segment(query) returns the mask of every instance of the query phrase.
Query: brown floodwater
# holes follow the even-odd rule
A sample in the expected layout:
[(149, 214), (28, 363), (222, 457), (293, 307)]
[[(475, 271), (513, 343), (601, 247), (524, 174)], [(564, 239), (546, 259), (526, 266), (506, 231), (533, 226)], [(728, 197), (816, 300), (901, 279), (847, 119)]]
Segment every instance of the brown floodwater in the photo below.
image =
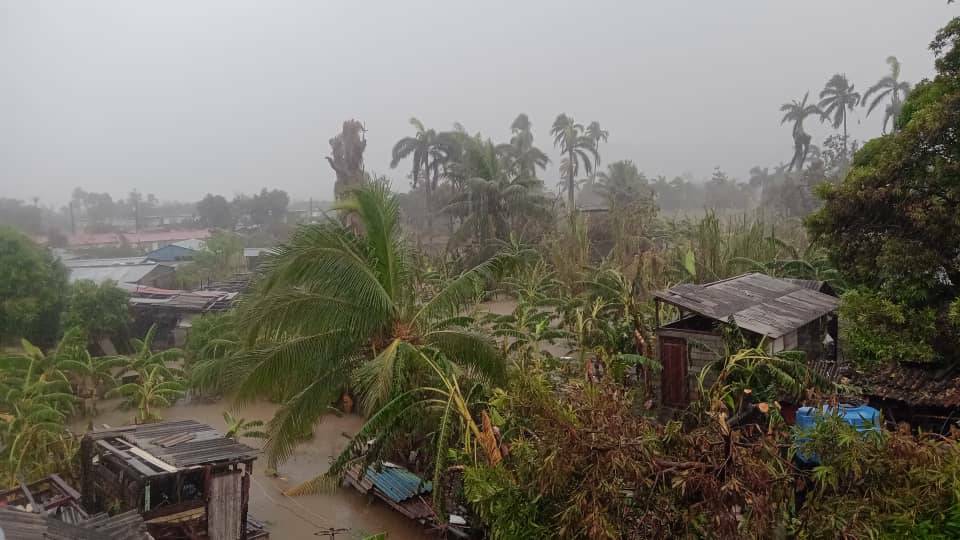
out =
[[(424, 528), (389, 508), (384, 503), (361, 494), (350, 488), (341, 488), (335, 492), (287, 498), (282, 491), (325, 472), (331, 459), (346, 446), (348, 439), (344, 434), (352, 435), (360, 429), (363, 419), (356, 415), (332, 416), (325, 417), (315, 428), (313, 439), (300, 445), (291, 459), (281, 466), (277, 479), (264, 474), (264, 459), (257, 460), (252, 478), (250, 496), (250, 512), (255, 518), (266, 522), (272, 538), (276, 540), (316, 538), (315, 534), (329, 528), (349, 530), (336, 536), (341, 539), (359, 539), (372, 534), (386, 532), (390, 540), (404, 540), (430, 537)], [(158, 410), (164, 420), (193, 419), (222, 431), (226, 428), (221, 414), (231, 406), (227, 401), (212, 403), (179, 403), (172, 407)], [(92, 420), (95, 427), (107, 424), (114, 427), (131, 423), (134, 411), (118, 410), (115, 399), (98, 403), (100, 414)], [(256, 403), (231, 412), (248, 420), (270, 420), (278, 405), (267, 403)], [(83, 433), (90, 419), (79, 419), (72, 425), (76, 432)], [(243, 439), (244, 443), (259, 448), (260, 442), (255, 439)]]
[[(350, 488), (340, 488), (335, 492), (293, 497), (284, 496), (283, 491), (326, 471), (331, 459), (344, 449), (350, 436), (359, 431), (364, 421), (358, 415), (329, 416), (315, 426), (313, 439), (299, 445), (291, 458), (280, 467), (276, 478), (264, 474), (265, 461), (261, 458), (255, 462), (250, 495), (250, 512), (257, 519), (266, 522), (273, 540), (330, 537), (315, 534), (330, 529), (348, 529), (335, 537), (342, 539), (359, 539), (369, 535), (385, 532), (389, 540), (406, 540), (432, 537), (425, 528), (387, 507), (383, 502), (363, 495)], [(234, 411), (228, 401), (213, 402), (183, 402), (159, 411), (164, 420), (194, 419), (224, 432), (223, 412), (227, 410), (248, 420), (270, 420), (278, 405), (264, 402), (252, 404)], [(98, 404), (99, 414), (92, 419), (93, 425), (98, 428), (105, 424), (115, 427), (132, 423), (134, 411), (117, 409), (118, 400), (105, 400)], [(500, 314), (510, 313), (517, 305), (512, 299), (500, 299), (482, 304), (480, 309)], [(76, 433), (84, 433), (91, 419), (76, 419), (72, 426)], [(547, 346), (543, 348), (558, 356), (566, 353), (566, 347), (561, 345)], [(249, 446), (259, 447), (261, 441), (254, 439), (242, 439)]]

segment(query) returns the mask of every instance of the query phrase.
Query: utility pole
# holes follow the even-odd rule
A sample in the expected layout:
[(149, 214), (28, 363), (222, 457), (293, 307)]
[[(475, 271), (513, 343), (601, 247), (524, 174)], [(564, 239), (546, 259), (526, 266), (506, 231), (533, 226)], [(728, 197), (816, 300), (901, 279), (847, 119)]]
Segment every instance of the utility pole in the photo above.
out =
[(311, 196), (309, 199), (309, 206), (307, 223), (309, 224), (313, 222), (313, 200)]
[(76, 234), (75, 225), (75, 220), (73, 203), (72, 199), (69, 203), (70, 224), (71, 226), (71, 234), (74, 235)]
[(346, 533), (351, 530), (346, 528), (341, 528), (327, 527), (329, 528), (322, 529), (314, 533), (314, 536), (326, 536), (331, 540), (335, 540), (337, 535)]

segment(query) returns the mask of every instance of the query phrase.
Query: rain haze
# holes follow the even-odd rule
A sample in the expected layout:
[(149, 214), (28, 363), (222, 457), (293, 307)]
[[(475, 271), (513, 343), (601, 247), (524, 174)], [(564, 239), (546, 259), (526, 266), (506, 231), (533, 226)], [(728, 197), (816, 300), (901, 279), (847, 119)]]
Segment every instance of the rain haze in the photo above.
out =
[[(411, 115), (438, 130), (450, 129), (455, 121), (498, 142), (508, 138), (510, 122), (521, 111), (530, 116), (538, 143), (553, 159), (544, 176), (548, 187), (557, 185), (559, 160), (548, 132), (555, 115), (564, 111), (582, 122), (597, 119), (611, 135), (603, 150), (604, 163), (630, 158), (648, 175), (707, 177), (717, 165), (741, 180), (752, 165), (771, 166), (791, 160), (790, 125), (780, 125), (780, 105), (810, 92), (815, 96), (833, 73), (845, 73), (861, 92), (887, 73), (886, 56), (895, 54), (903, 64), (902, 78), (914, 83), (933, 74), (930, 37), (956, 11), (943, 0), (810, 0), (801, 5), (766, 1), (522, 2), (451, 3), (423, 2), (244, 2), (231, 0), (199, 2), (1, 2), (0, 16), (0, 195), (63, 205), (75, 186), (121, 196), (134, 189), (168, 200), (196, 201), (209, 191), (229, 196), (266, 187), (285, 189), (294, 198), (333, 198), (334, 175), (324, 158), (344, 119), (363, 120), (367, 129), (366, 169), (390, 176), (396, 189), (408, 189), (409, 162), (389, 169), (392, 143), (412, 132)], [(865, 118), (860, 107), (850, 118), (851, 137), (860, 140), (879, 135), (882, 113)], [(807, 127), (817, 145), (831, 129), (811, 119)]]

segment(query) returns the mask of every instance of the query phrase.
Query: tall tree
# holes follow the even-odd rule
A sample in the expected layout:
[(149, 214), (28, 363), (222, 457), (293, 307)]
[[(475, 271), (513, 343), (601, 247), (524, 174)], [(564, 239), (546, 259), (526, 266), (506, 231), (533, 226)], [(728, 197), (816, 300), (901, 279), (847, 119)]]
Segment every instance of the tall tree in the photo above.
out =
[(556, 117), (551, 129), (551, 133), (554, 137), (554, 143), (565, 156), (561, 164), (561, 174), (566, 177), (566, 187), (568, 203), (568, 211), (571, 217), (571, 222), (575, 221), (576, 210), (575, 203), (576, 177), (581, 167), (589, 175), (600, 159), (595, 139), (585, 134), (585, 130), (582, 124), (577, 123), (573, 118), (562, 113)]
[(129, 294), (118, 287), (116, 282), (109, 280), (99, 284), (89, 280), (79, 280), (70, 285), (63, 320), (64, 328), (80, 328), (94, 344), (104, 337), (119, 337), (125, 335), (130, 321), (129, 304)]
[(794, 168), (801, 169), (810, 149), (811, 136), (804, 131), (803, 122), (808, 116), (822, 114), (818, 106), (814, 104), (807, 104), (809, 96), (809, 91), (804, 96), (802, 100), (794, 100), (790, 103), (786, 103), (781, 106), (780, 110), (785, 113), (781, 121), (781, 125), (788, 122), (793, 122), (792, 133), (794, 141), (794, 154), (787, 170), (792, 171)]
[(910, 83), (900, 80), (901, 64), (895, 56), (890, 56), (885, 60), (890, 67), (890, 74), (882, 78), (864, 93), (862, 99), (862, 105), (868, 106), (867, 115), (871, 114), (878, 104), (889, 98), (889, 102), (886, 106), (882, 132), (886, 133), (887, 124), (890, 123), (892, 132), (897, 130), (897, 120), (901, 112), (903, 101), (912, 89)]
[(196, 211), (201, 224), (205, 227), (232, 230), (234, 222), (230, 203), (221, 195), (208, 194), (196, 204)]
[(266, 188), (262, 188), (260, 193), (253, 196), (250, 202), (250, 216), (253, 223), (260, 225), (269, 225), (281, 222), (285, 219), (289, 202), (289, 196), (285, 191), (277, 189), (267, 190)]
[(265, 268), (267, 274), (256, 296), (242, 309), (240, 325), (251, 348), (228, 367), (242, 374), (236, 397), (242, 402), (266, 395), (278, 397), (284, 402), (269, 424), (265, 449), (272, 465), (287, 458), (300, 440), (348, 388), (356, 392), (364, 411), (372, 412), (415, 384), (423, 372), (419, 357), (440, 355), (497, 379), (505, 366), (488, 337), (468, 329), (460, 311), (473, 302), (478, 287), (505, 265), (504, 259), (496, 258), (467, 271), (427, 298), (418, 297), (413, 251), (401, 233), (397, 200), (384, 185), (373, 184), (360, 188), (338, 204), (336, 208), (356, 213), (362, 226), (362, 234), (337, 222), (301, 226), (289, 243), (278, 248)]
[(830, 119), (834, 130), (842, 125), (843, 129), (843, 142), (844, 156), (847, 152), (847, 113), (855, 108), (861, 100), (861, 95), (854, 90), (854, 85), (850, 84), (846, 75), (837, 73), (831, 78), (820, 93), (821, 100), (818, 105), (824, 117)]
[[(862, 324), (857, 325), (861, 338), (859, 351), (864, 359), (930, 360), (939, 358), (953, 361), (960, 356), (960, 171), (960, 144), (957, 137), (960, 113), (960, 62), (951, 70), (949, 59), (960, 57), (960, 17), (939, 32), (931, 47), (938, 58), (936, 78), (920, 84), (904, 101), (897, 132), (867, 142), (856, 154), (852, 168), (840, 184), (824, 184), (819, 190), (825, 206), (807, 220), (813, 236), (822, 238), (833, 263), (841, 269), (851, 285), (865, 289), (874, 297), (861, 295), (860, 307), (869, 307), (873, 313), (861, 317)], [(892, 341), (913, 346), (906, 354), (899, 354), (884, 346)]]
[(620, 160), (607, 165), (607, 170), (597, 174), (597, 186), (607, 199), (609, 208), (628, 205), (640, 198), (652, 196), (652, 191), (645, 176), (631, 160)]
[(431, 216), (433, 211), (433, 193), (439, 180), (440, 167), (450, 152), (452, 144), (450, 137), (427, 128), (415, 117), (410, 119), (411, 124), (416, 130), (415, 135), (402, 138), (394, 146), (392, 150), (391, 168), (395, 168), (404, 158), (411, 157), (411, 169), (412, 185), (414, 189), (422, 184), (427, 197), (428, 215), (428, 224), (432, 222)]
[[(606, 130), (602, 129), (598, 121), (593, 121), (586, 127), (586, 135), (594, 141), (594, 145), (599, 155), (599, 146), (600, 142), (607, 142), (610, 133)], [(595, 164), (599, 166), (600, 163), (599, 158)]]
[(336, 172), (335, 196), (338, 200), (344, 197), (346, 193), (362, 184), (365, 180), (363, 156), (366, 147), (365, 130), (363, 123), (356, 120), (348, 120), (343, 123), (341, 133), (330, 139), (331, 155), (326, 158), (331, 167)]
[(523, 175), (509, 158), (500, 158), (496, 147), (488, 140), (484, 140), (479, 135), (464, 140), (460, 161), (452, 165), (452, 176), (463, 178), (464, 192), (456, 195), (444, 210), (454, 215), (465, 216), (458, 230), (451, 239), (451, 243), (458, 243), (470, 237), (474, 238), (482, 249), (487, 248), (493, 239), (506, 240), (512, 232), (522, 233), (519, 220), (546, 215), (547, 205), (542, 193), (542, 182), (534, 177)]
[(504, 158), (508, 160), (515, 169), (518, 176), (533, 178), (537, 178), (537, 169), (544, 169), (549, 162), (548, 156), (533, 144), (534, 138), (531, 128), (532, 124), (526, 114), (520, 113), (511, 125), (512, 135), (509, 143), (502, 144), (497, 146), (497, 152)]
[(0, 344), (8, 342), (13, 338), (25, 337), (36, 343), (48, 345), (54, 342), (60, 327), (59, 322), (64, 303), (67, 286), (67, 270), (50, 252), (34, 244), (28, 237), (8, 227), (0, 227)]

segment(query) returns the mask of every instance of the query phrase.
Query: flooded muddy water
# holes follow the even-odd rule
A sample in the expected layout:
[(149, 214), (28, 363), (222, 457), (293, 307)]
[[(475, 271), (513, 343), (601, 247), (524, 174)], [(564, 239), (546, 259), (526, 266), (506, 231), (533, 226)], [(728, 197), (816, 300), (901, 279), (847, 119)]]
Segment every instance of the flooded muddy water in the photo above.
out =
[[(372, 534), (386, 532), (390, 540), (406, 540), (432, 537), (426, 529), (395, 512), (378, 500), (370, 499), (350, 488), (341, 488), (335, 492), (288, 498), (283, 491), (326, 471), (331, 458), (339, 454), (348, 442), (348, 437), (359, 431), (364, 419), (356, 415), (330, 416), (315, 426), (313, 439), (300, 445), (290, 459), (280, 467), (276, 478), (264, 474), (265, 461), (262, 457), (255, 462), (250, 495), (250, 512), (256, 518), (267, 523), (272, 539), (278, 540), (316, 538), (328, 538), (322, 532), (329, 529), (348, 529), (335, 537), (342, 539), (359, 539)], [(213, 402), (181, 402), (169, 408), (157, 410), (165, 420), (195, 419), (224, 432), (225, 424), (222, 415), (225, 409), (247, 420), (270, 420), (277, 408), (277, 404), (257, 403), (234, 410), (228, 401)], [(134, 411), (117, 409), (118, 400), (105, 400), (98, 403), (99, 414), (92, 419), (78, 419), (71, 425), (75, 433), (82, 434), (91, 423), (98, 428), (105, 424), (115, 427), (132, 423)], [(500, 314), (510, 313), (516, 305), (510, 298), (481, 304), (480, 309)], [(566, 354), (566, 347), (558, 345), (544, 347), (557, 355)], [(258, 439), (242, 439), (244, 443), (259, 448), (261, 443)]]
[[(280, 467), (278, 479), (264, 474), (265, 459), (256, 460), (250, 490), (250, 512), (256, 518), (267, 523), (272, 539), (279, 540), (317, 538), (316, 533), (329, 529), (349, 529), (337, 535), (337, 539), (359, 539), (376, 533), (387, 532), (389, 540), (406, 540), (430, 537), (426, 529), (395, 512), (380, 501), (370, 499), (350, 488), (341, 488), (335, 492), (289, 498), (281, 492), (326, 471), (332, 456), (339, 454), (349, 441), (343, 434), (351, 435), (359, 430), (364, 420), (357, 415), (338, 417), (330, 415), (316, 426), (313, 439), (300, 445), (292, 458)], [(214, 403), (183, 403), (158, 411), (165, 420), (195, 419), (222, 431), (226, 428), (221, 414), (231, 406), (227, 401)], [(100, 414), (91, 420), (96, 428), (106, 424), (114, 427), (131, 423), (134, 412), (116, 409), (116, 401), (104, 401), (97, 404)], [(269, 420), (277, 408), (276, 404), (256, 403), (231, 412), (248, 420)], [(83, 433), (91, 419), (78, 419), (73, 426), (75, 433)], [(254, 439), (242, 439), (249, 446), (259, 447), (261, 441)], [(329, 538), (321, 534), (318, 538)]]

